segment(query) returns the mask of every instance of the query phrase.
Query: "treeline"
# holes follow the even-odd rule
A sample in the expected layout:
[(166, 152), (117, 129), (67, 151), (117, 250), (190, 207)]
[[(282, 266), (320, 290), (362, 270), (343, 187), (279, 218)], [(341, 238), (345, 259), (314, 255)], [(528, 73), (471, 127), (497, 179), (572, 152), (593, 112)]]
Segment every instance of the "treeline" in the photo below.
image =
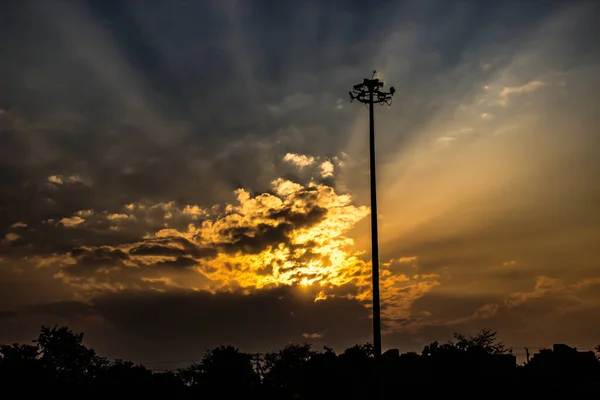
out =
[(154, 372), (144, 366), (121, 360), (108, 361), (83, 344), (83, 334), (74, 333), (66, 327), (42, 327), (39, 337), (30, 344), (0, 345), (0, 385), (2, 397), (8, 399), (44, 395), (57, 395), (64, 399), (102, 399), (112, 396), (133, 396), (144, 399), (227, 399), (250, 398), (273, 399), (346, 399), (400, 398), (409, 395), (499, 395), (508, 396), (561, 394), (572, 396), (600, 394), (600, 362), (593, 352), (581, 352), (564, 345), (540, 351), (527, 364), (518, 366), (510, 350), (497, 340), (495, 331), (484, 330), (473, 336), (455, 334), (452, 340), (442, 344), (434, 342), (426, 346), (420, 354), (389, 352), (376, 361), (370, 344), (352, 346), (339, 354), (328, 348), (316, 352), (309, 344), (291, 345), (260, 357), (242, 352), (232, 346), (223, 346), (207, 351), (200, 362), (172, 372)]

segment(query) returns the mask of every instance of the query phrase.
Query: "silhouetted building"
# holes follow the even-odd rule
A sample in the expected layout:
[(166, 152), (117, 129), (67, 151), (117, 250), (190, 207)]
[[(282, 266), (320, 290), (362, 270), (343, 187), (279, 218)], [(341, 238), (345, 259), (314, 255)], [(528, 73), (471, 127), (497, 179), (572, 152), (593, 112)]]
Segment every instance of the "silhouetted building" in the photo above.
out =
[(533, 376), (541, 376), (558, 378), (563, 379), (567, 378), (578, 381), (582, 381), (597, 380), (600, 373), (600, 368), (594, 352), (590, 351), (581, 351), (564, 344), (554, 344), (552, 349), (543, 349), (538, 353), (534, 354), (531, 360), (527, 365), (528, 369)]
[(384, 352), (382, 356), (389, 359), (395, 359), (400, 357), (400, 353), (399, 349), (388, 349), (388, 350)]

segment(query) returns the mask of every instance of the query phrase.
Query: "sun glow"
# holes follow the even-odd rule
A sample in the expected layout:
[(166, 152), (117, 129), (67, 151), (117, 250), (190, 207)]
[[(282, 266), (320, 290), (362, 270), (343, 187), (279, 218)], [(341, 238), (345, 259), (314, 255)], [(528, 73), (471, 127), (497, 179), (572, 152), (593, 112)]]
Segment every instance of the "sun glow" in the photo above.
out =
[[(332, 187), (312, 181), (305, 185), (280, 178), (272, 182), (273, 192), (254, 195), (243, 189), (236, 190), (237, 203), (203, 209), (196, 205), (177, 205), (173, 202), (152, 205), (130, 204), (124, 206), (118, 220), (107, 218), (110, 223), (145, 221), (151, 218), (161, 218), (164, 228), (146, 234), (141, 241), (113, 246), (82, 247), (68, 254), (55, 256), (54, 260), (63, 266), (56, 276), (66, 282), (87, 290), (120, 290), (147, 287), (160, 291), (170, 288), (202, 290), (213, 292), (239, 290), (245, 293), (284, 285), (305, 288), (318, 301), (334, 297), (354, 298), (369, 305), (371, 297), (371, 267), (366, 251), (357, 248), (353, 238), (347, 236), (349, 230), (369, 214), (369, 207), (354, 205), (351, 195), (336, 193)], [(408, 257), (400, 260), (391, 260), (381, 265), (381, 278), (383, 317), (398, 318), (408, 315), (410, 306), (414, 300), (438, 284), (436, 277), (392, 273), (390, 268), (414, 269), (416, 258)], [(85, 226), (89, 219), (107, 214), (91, 212), (82, 217), (81, 225)], [(178, 227), (171, 227), (172, 222), (184, 218), (190, 221)], [(95, 270), (86, 269), (84, 263), (98, 263)], [(79, 272), (83, 267), (88, 275)]]

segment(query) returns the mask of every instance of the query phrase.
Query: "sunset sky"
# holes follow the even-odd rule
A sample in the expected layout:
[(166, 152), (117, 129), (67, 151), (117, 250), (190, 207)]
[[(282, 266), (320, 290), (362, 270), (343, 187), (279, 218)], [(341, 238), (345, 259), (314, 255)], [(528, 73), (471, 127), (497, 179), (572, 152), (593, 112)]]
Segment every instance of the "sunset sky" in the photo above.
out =
[(518, 354), (526, 346), (547, 346), (561, 342), (587, 350), (600, 343), (600, 49), (600, 4), (592, 1), (209, 1), (123, 1), (5, 1), (0, 6), (0, 342), (31, 341), (42, 324), (65, 324), (86, 334), (86, 342), (102, 355), (144, 362), (198, 359), (207, 348), (229, 343), (248, 351), (265, 351), (304, 341), (338, 350), (371, 340), (368, 145), (368, 112), (363, 104), (349, 102), (348, 91), (376, 69), (387, 87), (397, 88), (392, 107), (376, 106), (383, 347), (418, 352), (429, 342), (490, 327)]

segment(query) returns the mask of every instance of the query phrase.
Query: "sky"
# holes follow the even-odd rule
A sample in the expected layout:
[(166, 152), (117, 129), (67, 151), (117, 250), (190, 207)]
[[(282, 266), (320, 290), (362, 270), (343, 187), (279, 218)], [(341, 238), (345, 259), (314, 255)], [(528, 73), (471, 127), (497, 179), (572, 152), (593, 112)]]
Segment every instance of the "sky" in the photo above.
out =
[(396, 90), (392, 105), (375, 108), (383, 340), (383, 347), (418, 352), (429, 342), (490, 327), (519, 355), (525, 346), (540, 347), (561, 343), (589, 350), (600, 342), (600, 169), (598, 121), (600, 98), (599, 4), (592, 1), (549, 2), (415, 1), (82, 1), (3, 1), (0, 11), (0, 342), (27, 342), (36, 337), (41, 325), (65, 325), (85, 333), (86, 343), (103, 355), (153, 364), (199, 359), (206, 349), (228, 343), (252, 352), (275, 350), (290, 342), (343, 348), (371, 340), (368, 115), (365, 105), (349, 101), (348, 90), (373, 74)]

